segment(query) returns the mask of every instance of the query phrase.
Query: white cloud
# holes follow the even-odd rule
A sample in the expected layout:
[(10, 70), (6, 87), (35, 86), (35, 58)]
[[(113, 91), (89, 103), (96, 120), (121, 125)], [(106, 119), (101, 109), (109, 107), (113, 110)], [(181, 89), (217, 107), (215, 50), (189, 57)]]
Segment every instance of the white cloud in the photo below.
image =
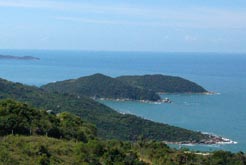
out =
[[(38, 1), (22, 0), (0, 0), (0, 7), (13, 7), (30, 8), (49, 8), (53, 6), (54, 7), (54, 2), (42, 1), (40, 1), (36, 0)], [(52, 6), (50, 6), (51, 4)]]
[[(53, 10), (62, 10), (63, 16), (56, 17), (61, 20), (73, 21), (77, 21), (85, 23), (104, 24), (119, 24), (153, 26), (159, 26), (177, 28), (246, 28), (246, 11), (232, 9), (212, 8), (199, 7), (181, 8), (174, 8), (176, 7), (169, 8), (166, 6), (145, 7), (135, 6), (128, 4), (108, 4), (106, 5), (102, 3), (90, 3), (65, 1), (45, 0), (0, 0), (0, 7), (34, 8), (46, 9)], [(98, 17), (91, 18), (87, 16), (91, 14), (98, 15)], [(73, 11), (73, 15), (72, 17), (70, 11)], [(67, 16), (69, 13), (69, 17)]]

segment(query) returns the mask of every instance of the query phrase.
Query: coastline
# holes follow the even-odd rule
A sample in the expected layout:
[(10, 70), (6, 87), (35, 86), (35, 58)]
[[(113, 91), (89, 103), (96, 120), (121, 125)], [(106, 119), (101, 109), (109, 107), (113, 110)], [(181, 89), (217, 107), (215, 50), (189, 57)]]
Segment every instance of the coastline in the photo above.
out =
[(123, 102), (129, 101), (138, 102), (144, 103), (155, 104), (168, 103), (172, 103), (172, 101), (168, 98), (163, 99), (155, 101), (147, 100), (137, 100), (125, 98), (118, 99), (120, 98), (116, 99), (112, 98), (101, 98), (89, 97), (92, 99), (98, 101), (96, 100), (105, 101), (105, 100), (108, 101)]
[[(147, 100), (138, 100), (126, 98), (111, 98), (95, 97), (90, 97), (91, 99), (96, 100), (105, 101), (103, 100), (111, 101), (122, 102), (131, 101), (144, 103), (155, 104), (167, 103), (171, 103), (174, 101), (169, 99), (170, 98), (166, 98), (159, 100), (155, 101)], [(180, 93), (173, 93), (161, 92), (157, 92), (158, 95), (173, 94), (192, 94), (196, 95), (196, 94), (200, 95), (198, 94), (207, 95), (217, 95), (221, 93), (214, 92), (208, 91), (210, 92), (192, 93), (194, 92)]]
[(217, 95), (221, 93), (210, 91), (206, 91), (208, 92), (196, 92), (198, 93), (194, 92), (184, 92), (180, 93), (176, 92), (178, 93), (163, 92), (157, 92), (158, 95), (173, 94), (190, 94), (194, 95), (192, 94), (197, 95), (195, 94), (200, 95)]
[[(238, 144), (238, 142), (232, 140), (218, 135), (212, 133), (202, 132), (202, 134), (207, 135), (208, 135), (208, 139), (206, 139), (199, 141), (182, 141), (178, 142), (162, 141), (166, 144), (183, 145), (191, 146), (196, 145), (223, 145), (234, 144)], [(106, 98), (100, 98), (90, 97), (95, 100), (106, 101), (104, 100), (108, 101), (123, 102), (130, 101), (144, 103), (153, 104), (172, 103), (172, 101), (168, 98), (156, 101), (142, 100), (137, 100), (125, 98), (120, 99)], [(201, 93), (176, 93), (179, 94), (195, 94), (212, 95), (217, 95), (221, 93), (211, 92), (203, 92)], [(172, 93), (157, 93), (160, 94), (174, 94)]]
[(184, 145), (215, 145), (213, 144), (221, 145), (234, 144), (238, 144), (238, 142), (232, 140), (224, 137), (208, 133), (204, 133), (202, 134), (209, 135), (209, 139), (200, 141), (199, 142), (193, 141), (186, 141), (178, 142), (174, 142), (162, 141), (166, 144)]

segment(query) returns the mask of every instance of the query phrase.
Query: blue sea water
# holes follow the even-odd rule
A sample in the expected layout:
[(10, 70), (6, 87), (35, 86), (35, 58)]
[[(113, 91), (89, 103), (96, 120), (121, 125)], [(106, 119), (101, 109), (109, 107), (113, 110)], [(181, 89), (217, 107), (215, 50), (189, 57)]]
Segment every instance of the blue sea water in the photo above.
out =
[(26, 84), (39, 86), (51, 82), (79, 77), (96, 73), (102, 73), (112, 76), (144, 74), (162, 74), (180, 76), (196, 82), (206, 88), (207, 90), (219, 93), (215, 95), (183, 94), (170, 94), (161, 96), (170, 98), (173, 102), (172, 104), (151, 104), (135, 102), (122, 102), (104, 101), (105, 104), (120, 112), (133, 114), (155, 121), (199, 131), (213, 133), (236, 141), (239, 144), (223, 145), (201, 146), (189, 146), (189, 148), (197, 150), (217, 150), (221, 149), (235, 152), (240, 151), (246, 151), (246, 54), (238, 54), (200, 53), (163, 53), (141, 52), (105, 52), (79, 51), (15, 50), (0, 50), (0, 54), (22, 56), (33, 56), (38, 57), (42, 60), (35, 61), (13, 60), (0, 60), (0, 77), (9, 80)]

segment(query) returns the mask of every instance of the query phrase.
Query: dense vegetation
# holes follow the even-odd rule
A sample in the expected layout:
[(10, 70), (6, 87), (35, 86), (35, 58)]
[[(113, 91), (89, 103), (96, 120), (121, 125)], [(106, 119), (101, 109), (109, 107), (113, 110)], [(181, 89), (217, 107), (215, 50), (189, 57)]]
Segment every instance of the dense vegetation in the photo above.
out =
[(120, 99), (142, 100), (144, 100), (157, 101), (161, 99), (159, 95), (158, 95), (154, 92), (144, 89), (135, 87), (115, 79), (101, 74), (94, 74), (94, 75), (83, 77), (76, 79), (68, 80), (52, 83), (50, 83), (42, 87), (44, 89), (54, 92), (54, 91), (62, 93), (68, 93), (73, 94), (79, 96), (86, 96), (99, 98)]
[(12, 98), (39, 108), (47, 110), (51, 110), (56, 113), (65, 112), (69, 112), (82, 117), (84, 121), (90, 122), (96, 126), (98, 131), (98, 137), (106, 139), (133, 140), (137, 140), (140, 136), (148, 139), (164, 141), (198, 141), (209, 138), (208, 135), (204, 135), (198, 132), (191, 131), (184, 129), (172, 126), (165, 124), (158, 123), (147, 120), (131, 115), (124, 115), (117, 112), (104, 105), (97, 102), (89, 98), (81, 96), (79, 97), (73, 95), (48, 92), (36, 87), (33, 87), (0, 79), (0, 99)]
[(88, 123), (83, 121), (78, 117), (68, 113), (54, 114), (50, 114), (43, 110), (39, 110), (22, 103), (11, 100), (0, 101), (0, 164), (8, 165), (29, 164), (40, 164), (44, 165), (53, 164), (75, 164), (112, 165), (116, 164), (121, 165), (145, 165), (149, 164), (186, 165), (208, 165), (212, 164), (215, 165), (219, 164), (224, 165), (241, 165), (246, 164), (246, 155), (242, 152), (235, 154), (229, 152), (221, 151), (214, 152), (207, 155), (203, 155), (199, 153), (182, 150), (171, 149), (165, 144), (161, 142), (149, 141), (144, 140), (143, 138), (136, 142), (126, 142), (115, 140), (101, 140), (96, 137), (96, 131), (95, 127)]
[(200, 93), (207, 92), (204, 88), (195, 83), (185, 79), (179, 77), (160, 75), (146, 75), (142, 76), (123, 76), (116, 78), (121, 81), (129, 84), (143, 89), (147, 89), (156, 92), (177, 93)]
[(80, 117), (71, 114), (66, 112), (61, 113), (57, 115), (52, 114), (48, 114), (45, 110), (38, 110), (31, 108), (26, 104), (21, 103), (11, 100), (6, 100), (4, 101), (0, 101), (0, 136), (12, 134), (29, 135), (45, 135), (51, 137), (57, 138), (74, 139), (85, 142), (90, 139), (94, 139), (96, 136), (96, 128), (92, 125), (86, 122), (82, 121)]
[(0, 164), (9, 165), (28, 164), (37, 165), (35, 164), (46, 165), (50, 164), (73, 165), (102, 165), (112, 165), (116, 164), (123, 165), (142, 165), (146, 164), (137, 157), (136, 152), (131, 151), (129, 147), (131, 145), (125, 145), (129, 148), (120, 148), (119, 146), (115, 146), (109, 142), (96, 140), (92, 140), (87, 143), (73, 141), (61, 140), (50, 138), (43, 136), (12, 136), (12, 135), (0, 139)]
[(94, 74), (94, 75), (68, 80), (52, 83), (42, 86), (43, 89), (53, 92), (66, 93), (73, 94), (79, 96), (85, 96), (97, 98), (121, 99), (142, 100), (157, 101), (161, 99), (157, 93), (161, 92), (172, 93), (200, 93), (207, 92), (204, 88), (195, 83), (185, 79), (178, 77), (159, 75), (130, 76), (124, 76), (113, 78), (100, 74)]
[(91, 140), (87, 143), (57, 139), (41, 136), (16, 136), (10, 135), (5, 137), (0, 138), (0, 164), (8, 165), (29, 164), (37, 165), (35, 164), (46, 165), (51, 164), (72, 165), (70, 164), (77, 165), (115, 165), (113, 164), (122, 165), (195, 165), (242, 165), (246, 164), (246, 155), (241, 152), (235, 154), (227, 151), (219, 151), (213, 152), (208, 155), (201, 155), (196, 153), (183, 150), (178, 150), (172, 149), (163, 143), (150, 141), (141, 141), (133, 143), (117, 141), (111, 141)]

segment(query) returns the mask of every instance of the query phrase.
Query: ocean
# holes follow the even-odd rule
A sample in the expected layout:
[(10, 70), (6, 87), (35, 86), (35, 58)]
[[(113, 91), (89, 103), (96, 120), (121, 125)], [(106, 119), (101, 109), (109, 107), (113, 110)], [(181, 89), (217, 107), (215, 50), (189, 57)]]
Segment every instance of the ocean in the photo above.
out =
[(89, 75), (96, 73), (102, 73), (113, 77), (125, 75), (161, 74), (179, 76), (193, 81), (201, 85), (208, 90), (218, 93), (213, 95), (189, 94), (167, 94), (161, 96), (170, 98), (174, 103), (168, 104), (155, 104), (135, 102), (123, 102), (103, 101), (103, 103), (122, 113), (127, 113), (136, 115), (153, 121), (165, 123), (197, 131), (212, 133), (218, 135), (231, 139), (238, 144), (218, 145), (205, 145), (183, 146), (191, 149), (207, 151), (216, 150), (226, 150), (234, 152), (242, 151), (246, 152), (246, 54), (220, 53), (180, 53), (134, 52), (80, 51), (44, 50), (0, 50), (0, 55), (30, 56), (39, 57), (41, 60), (0, 60), (0, 77), (5, 79), (30, 85), (40, 86), (47, 83)]

